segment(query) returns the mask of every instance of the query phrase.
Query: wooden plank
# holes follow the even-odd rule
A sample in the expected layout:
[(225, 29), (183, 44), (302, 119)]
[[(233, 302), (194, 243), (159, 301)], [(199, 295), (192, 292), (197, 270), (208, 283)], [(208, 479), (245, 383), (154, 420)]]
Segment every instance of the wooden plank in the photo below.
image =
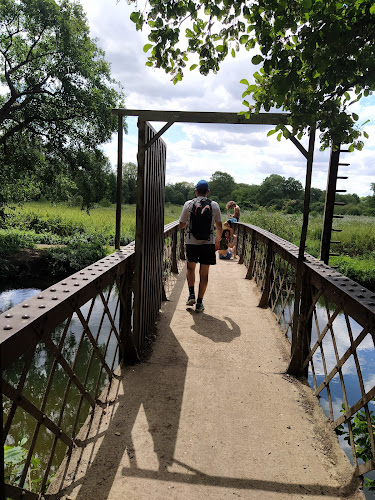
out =
[(335, 151), (332, 146), (331, 151), (327, 183), (325, 201), (324, 215), (323, 219), (324, 221), (321, 239), (320, 258), (326, 265), (329, 261), (332, 227), (334, 213), (335, 199), (339, 160), (340, 150)]
[(181, 122), (200, 123), (242, 124), (274, 125), (281, 124), (287, 124), (289, 115), (285, 113), (255, 113), (251, 114), (249, 120), (244, 116), (236, 113), (224, 112), (206, 112), (184, 111), (168, 111), (129, 109), (113, 109), (112, 113), (119, 116), (137, 116), (143, 121)]
[(117, 168), (117, 177), (116, 200), (116, 220), (115, 243), (115, 249), (120, 249), (121, 223), (121, 216), (122, 194), (122, 179), (123, 147), (123, 117), (118, 115), (118, 145)]

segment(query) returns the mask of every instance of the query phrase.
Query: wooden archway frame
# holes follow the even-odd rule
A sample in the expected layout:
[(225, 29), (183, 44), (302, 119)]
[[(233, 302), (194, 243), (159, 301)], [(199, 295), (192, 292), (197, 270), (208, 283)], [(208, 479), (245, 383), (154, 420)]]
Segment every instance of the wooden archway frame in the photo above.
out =
[[(113, 114), (118, 115), (118, 147), (117, 180), (116, 221), (116, 231), (115, 244), (116, 250), (120, 248), (121, 207), (122, 199), (122, 174), (123, 152), (123, 122), (124, 116), (138, 116), (138, 123), (149, 121), (165, 122), (166, 123), (147, 144), (142, 145), (142, 151), (146, 151), (158, 138), (176, 122), (256, 125), (281, 125), (287, 136), (307, 160), (303, 218), (298, 257), (292, 335), (292, 344), (297, 345), (295, 341), (300, 320), (300, 302), (302, 286), (302, 274), (309, 215), (311, 183), (316, 127), (315, 122), (310, 126), (309, 135), (309, 145), (308, 150), (293, 136), (287, 128), (289, 114), (283, 113), (265, 113), (251, 114), (249, 118), (236, 113), (214, 112), (163, 111), (153, 110), (125, 109), (112, 109)], [(136, 242), (136, 253), (137, 251), (137, 240)]]

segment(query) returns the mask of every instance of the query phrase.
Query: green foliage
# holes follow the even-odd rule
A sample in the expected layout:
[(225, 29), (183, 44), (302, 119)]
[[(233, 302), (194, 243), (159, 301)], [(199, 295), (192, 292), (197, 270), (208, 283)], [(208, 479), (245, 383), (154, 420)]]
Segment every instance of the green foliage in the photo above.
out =
[(108, 253), (99, 240), (95, 242), (87, 243), (76, 242), (74, 243), (70, 243), (65, 247), (58, 247), (50, 248), (46, 253), (46, 259), (50, 274), (57, 277), (64, 277), (78, 271), (103, 258)]
[(170, 203), (178, 205), (183, 205), (187, 200), (191, 199), (195, 196), (194, 191), (194, 184), (189, 182), (179, 182), (175, 184), (167, 184), (165, 188), (165, 199), (166, 203)]
[(302, 225), (301, 217), (294, 215), (287, 215), (272, 209), (268, 209), (264, 207), (260, 207), (257, 211), (241, 211), (241, 222), (247, 222), (262, 228), (277, 235), (286, 240), (295, 243), (297, 243), (299, 239)]
[[(365, 411), (360, 409), (354, 416), (351, 421), (354, 445), (357, 458), (358, 458), (366, 462), (373, 458), (371, 447), (370, 436)], [(350, 444), (351, 444), (349, 432), (348, 428), (341, 424), (338, 428), (338, 434), (346, 436), (343, 438)], [(369, 489), (369, 491), (375, 491), (375, 480), (371, 479), (365, 477), (364, 487)], [(373, 429), (375, 428), (375, 416), (373, 411), (369, 410), (370, 421)], [(343, 403), (342, 406), (341, 412), (345, 414), (345, 406)], [(372, 403), (374, 403), (375, 399), (371, 399)]]
[(86, 173), (85, 183), (98, 185), (98, 171), (104, 166), (98, 146), (110, 139), (112, 134), (117, 128), (117, 121), (109, 109), (120, 106), (123, 98), (122, 91), (116, 90), (117, 83), (111, 78), (109, 65), (104, 58), (104, 53), (90, 37), (86, 18), (81, 6), (77, 2), (45, 0), (0, 0), (0, 82), (2, 89), (0, 96), (0, 159), (2, 167), (0, 171), (0, 204), (29, 200), (43, 193), (50, 199), (63, 200), (82, 184), (81, 165)]
[(248, 209), (255, 208), (261, 201), (259, 195), (259, 185), (248, 185), (244, 183), (238, 183), (232, 193), (232, 197), (241, 208)]
[[(123, 169), (122, 199), (122, 203), (127, 204), (132, 204), (136, 203), (136, 197), (137, 175), (137, 165), (131, 162), (129, 162), (124, 164)], [(114, 202), (117, 201), (115, 197)]]
[(286, 179), (282, 176), (277, 174), (273, 174), (264, 179), (264, 180), (260, 186), (259, 191), (259, 198), (264, 206), (274, 206), (278, 209), (281, 209), (285, 200), (295, 200), (303, 198), (303, 188), (300, 182), (290, 177)]
[[(21, 478), (21, 476), (28, 453), (28, 450), (24, 448), (24, 446), (28, 440), (22, 436), (20, 440), (16, 446), (10, 446), (4, 445), (4, 476), (6, 483), (14, 485), (18, 485)], [(28, 472), (28, 477), (29, 479), (28, 484), (30, 491), (35, 491), (38, 484), (42, 481), (43, 471), (41, 468), (40, 460), (32, 455)]]
[(34, 243), (35, 239), (39, 240), (34, 232), (23, 231), (15, 229), (17, 230), (0, 230), (0, 256), (4, 256), (9, 255), (16, 252), (21, 248), (34, 248), (35, 244)]
[(106, 198), (102, 198), (99, 203), (99, 206), (104, 208), (108, 208), (112, 207), (112, 203)]
[(234, 178), (229, 174), (225, 172), (217, 171), (212, 174), (209, 182), (210, 192), (210, 196), (217, 201), (226, 202), (231, 199), (233, 190), (235, 189), (236, 185)]
[(344, 256), (332, 257), (330, 260), (330, 265), (337, 266), (339, 272), (348, 277), (362, 284), (368, 288), (374, 290), (375, 288), (375, 275), (374, 256), (355, 256), (355, 258), (343, 255)]
[[(289, 120), (293, 134), (300, 137), (311, 124), (316, 122), (321, 133), (322, 147), (326, 149), (331, 144), (350, 143), (349, 149), (363, 149), (362, 135), (367, 137), (357, 124), (359, 116), (349, 110), (351, 104), (372, 93), (375, 88), (375, 75), (372, 69), (375, 47), (372, 34), (374, 29), (373, 0), (357, 0), (353, 2), (340, 2), (333, 0), (287, 2), (276, 0), (260, 2), (217, 0), (177, 0), (173, 2), (150, 0), (147, 7), (132, 13), (130, 17), (139, 31), (146, 23), (150, 29), (148, 49), (150, 54), (147, 65), (162, 68), (172, 75), (173, 84), (181, 80), (191, 54), (198, 56), (199, 72), (203, 75), (218, 71), (222, 62), (230, 54), (233, 58), (241, 48), (249, 51), (249, 62), (260, 67), (254, 74), (252, 81), (240, 80), (246, 86), (242, 96), (246, 110), (241, 113), (248, 116), (253, 112), (268, 111), (274, 107), (292, 113)], [(287, 134), (277, 126), (278, 139)], [(248, 95), (252, 98), (255, 104), (249, 104)], [(182, 29), (184, 21), (187, 28)]]
[(28, 441), (23, 437), (19, 442), (17, 446), (8, 446), (4, 445), (4, 470), (5, 480), (10, 483), (17, 485), (20, 479), (23, 468), (23, 463), (25, 462), (27, 455), (27, 450), (22, 447)]

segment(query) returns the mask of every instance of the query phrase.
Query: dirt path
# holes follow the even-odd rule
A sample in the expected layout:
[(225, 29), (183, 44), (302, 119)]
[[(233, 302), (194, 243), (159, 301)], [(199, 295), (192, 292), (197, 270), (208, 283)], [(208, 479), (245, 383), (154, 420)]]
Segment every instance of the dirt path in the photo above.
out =
[(252, 281), (244, 280), (246, 269), (233, 261), (219, 261), (217, 266), (211, 268), (204, 313), (197, 314), (185, 306), (188, 289), (180, 277), (168, 302), (164, 304), (153, 354), (148, 362), (124, 369), (123, 376), (112, 392), (116, 402), (106, 412), (97, 411), (90, 429), (83, 429), (80, 436), (86, 443), (84, 450), (76, 450), (69, 463), (63, 465), (50, 491), (64, 491), (65, 498), (83, 500), (165, 500), (282, 499), (365, 498), (352, 480), (352, 469), (335, 436), (310, 390), (297, 381), (285, 375), (289, 346), (270, 312), (258, 308), (259, 292)]

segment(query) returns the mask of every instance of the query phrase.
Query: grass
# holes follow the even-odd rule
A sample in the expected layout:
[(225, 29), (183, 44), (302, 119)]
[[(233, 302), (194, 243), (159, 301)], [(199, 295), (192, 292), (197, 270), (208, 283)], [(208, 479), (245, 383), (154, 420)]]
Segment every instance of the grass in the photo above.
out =
[[(331, 253), (340, 253), (340, 256), (330, 258), (329, 264), (338, 268), (339, 272), (370, 289), (375, 291), (375, 217), (363, 216), (346, 216), (342, 219), (335, 219), (333, 228), (341, 229), (341, 232), (333, 232), (332, 237), (340, 243), (331, 243)], [(302, 226), (302, 216), (283, 214), (279, 212), (261, 209), (253, 212), (245, 211), (241, 214), (241, 221), (253, 224), (263, 228), (299, 246), (300, 235)], [(323, 220), (322, 216), (309, 217), (309, 225), (306, 243), (306, 252), (318, 258), (320, 254), (320, 243)]]
[[(114, 246), (116, 211), (115, 206), (94, 208), (89, 214), (77, 207), (71, 207), (64, 204), (51, 205), (47, 202), (31, 202), (7, 211), (7, 216), (0, 229), (0, 255), (13, 252), (20, 248), (29, 248), (41, 243), (54, 245), (61, 244), (73, 246), (89, 244), (95, 247), (98, 243), (112, 251)], [(339, 253), (340, 257), (331, 258), (330, 264), (338, 266), (339, 271), (366, 286), (373, 288), (375, 281), (375, 217), (359, 216), (346, 216), (334, 221), (334, 227), (342, 230), (332, 236), (341, 243), (333, 243), (331, 247), (332, 252)], [(302, 223), (302, 215), (287, 214), (262, 208), (256, 211), (242, 211), (240, 220), (263, 228), (299, 246)], [(306, 245), (306, 251), (319, 259), (321, 233), (323, 221), (322, 216), (310, 216)], [(122, 209), (121, 232), (121, 243), (123, 246), (135, 238), (135, 205), (125, 205)], [(165, 208), (165, 224), (177, 220), (181, 212), (181, 206), (172, 205), (168, 203)]]

